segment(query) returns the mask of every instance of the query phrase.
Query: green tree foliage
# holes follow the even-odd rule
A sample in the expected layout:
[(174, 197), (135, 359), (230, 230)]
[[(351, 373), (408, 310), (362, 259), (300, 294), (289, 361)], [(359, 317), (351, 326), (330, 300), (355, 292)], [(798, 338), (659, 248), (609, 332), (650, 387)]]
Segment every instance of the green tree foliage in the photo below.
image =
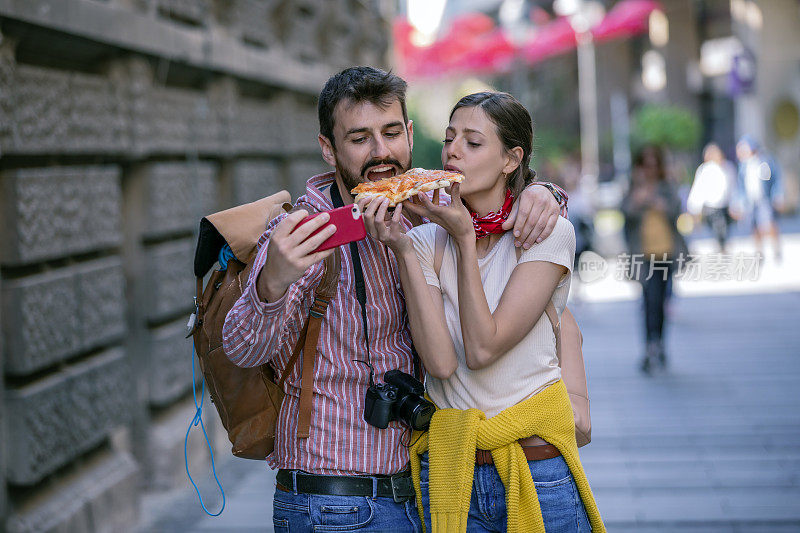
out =
[(700, 138), (701, 128), (700, 122), (695, 115), (685, 108), (678, 106), (671, 106), (648, 104), (636, 111), (633, 118), (633, 124), (631, 140), (633, 151), (635, 152), (646, 144), (655, 144), (676, 151), (687, 151), (696, 149)]
[(421, 127), (414, 127), (413, 166), (429, 169), (442, 169), (441, 154), (443, 145), (442, 140), (434, 138)]
[(565, 157), (572, 153), (579, 153), (580, 145), (578, 137), (572, 134), (566, 132), (562, 129), (553, 128), (536, 125), (534, 131), (533, 150), (531, 162), (531, 166), (535, 169), (539, 169), (548, 161), (555, 165), (561, 164)]

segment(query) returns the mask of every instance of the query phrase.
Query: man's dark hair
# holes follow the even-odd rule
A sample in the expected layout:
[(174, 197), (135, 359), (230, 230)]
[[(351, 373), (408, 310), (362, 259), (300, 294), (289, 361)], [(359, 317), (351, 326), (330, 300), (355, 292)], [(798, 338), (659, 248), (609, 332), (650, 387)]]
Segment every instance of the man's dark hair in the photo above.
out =
[(329, 79), (320, 93), (318, 105), (318, 113), (321, 135), (325, 136), (335, 148), (333, 132), (334, 124), (334, 111), (338, 103), (344, 100), (349, 100), (353, 103), (368, 102), (383, 108), (390, 106), (395, 99), (400, 101), (405, 126), (408, 121), (405, 98), (406, 94), (407, 83), (397, 75), (376, 68), (364, 66), (358, 66), (345, 69)]

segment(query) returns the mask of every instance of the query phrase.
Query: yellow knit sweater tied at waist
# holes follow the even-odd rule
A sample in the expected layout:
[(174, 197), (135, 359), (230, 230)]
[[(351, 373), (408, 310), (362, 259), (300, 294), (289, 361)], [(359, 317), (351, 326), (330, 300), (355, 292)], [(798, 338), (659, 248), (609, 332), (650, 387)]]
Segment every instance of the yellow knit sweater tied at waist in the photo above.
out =
[(560, 380), (544, 390), (488, 419), (481, 410), (438, 409), (434, 415), (428, 432), (414, 435), (415, 443), (411, 449), (411, 467), (419, 511), (422, 518), (422, 500), (420, 494), (420, 454), (429, 451), (429, 487), (432, 528), (434, 533), (466, 532), (474, 472), (476, 449), (490, 450), (496, 468), (506, 490), (507, 515), (507, 532), (512, 533), (545, 533), (538, 497), (526, 458), (518, 440), (537, 435), (558, 448), (570, 469), (587, 512), (593, 533), (606, 532), (579, 457), (575, 434), (573, 413), (564, 382)]

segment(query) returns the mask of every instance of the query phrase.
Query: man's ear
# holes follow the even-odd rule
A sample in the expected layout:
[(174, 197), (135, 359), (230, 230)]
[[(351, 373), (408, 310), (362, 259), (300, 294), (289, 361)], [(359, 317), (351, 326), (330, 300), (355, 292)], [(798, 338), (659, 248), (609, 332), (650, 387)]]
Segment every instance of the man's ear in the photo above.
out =
[(523, 149), (519, 146), (507, 151), (507, 162), (503, 169), (503, 173), (508, 174), (512, 173), (517, 167), (521, 164), (524, 153)]
[(413, 122), (412, 120), (408, 120), (407, 127), (408, 136), (410, 149), (413, 151)]
[(336, 166), (335, 150), (331, 142), (328, 138), (321, 134), (318, 135), (318, 140), (321, 150), (323, 159), (332, 166)]

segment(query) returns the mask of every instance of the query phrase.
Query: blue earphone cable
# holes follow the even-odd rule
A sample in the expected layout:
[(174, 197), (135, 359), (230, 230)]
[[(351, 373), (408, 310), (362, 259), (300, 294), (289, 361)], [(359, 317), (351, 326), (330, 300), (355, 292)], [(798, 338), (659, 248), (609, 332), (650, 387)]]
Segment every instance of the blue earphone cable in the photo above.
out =
[[(192, 345), (192, 385), (194, 400), (196, 411), (195, 415), (188, 427), (184, 443), (184, 456), (186, 473), (196, 492), (203, 509), (209, 516), (219, 516), (223, 511), (225, 507), (225, 494), (215, 469), (214, 458), (214, 453), (202, 420), (202, 410), (204, 398), (205, 386), (205, 380), (203, 380), (199, 405), (198, 402), (196, 388), (195, 363), (195, 358), (194, 345)], [(189, 435), (192, 427), (200, 425), (210, 453), (212, 472), (222, 495), (222, 508), (216, 513), (212, 513), (208, 511), (204, 503), (198, 487), (194, 481), (189, 471), (187, 448)]]

